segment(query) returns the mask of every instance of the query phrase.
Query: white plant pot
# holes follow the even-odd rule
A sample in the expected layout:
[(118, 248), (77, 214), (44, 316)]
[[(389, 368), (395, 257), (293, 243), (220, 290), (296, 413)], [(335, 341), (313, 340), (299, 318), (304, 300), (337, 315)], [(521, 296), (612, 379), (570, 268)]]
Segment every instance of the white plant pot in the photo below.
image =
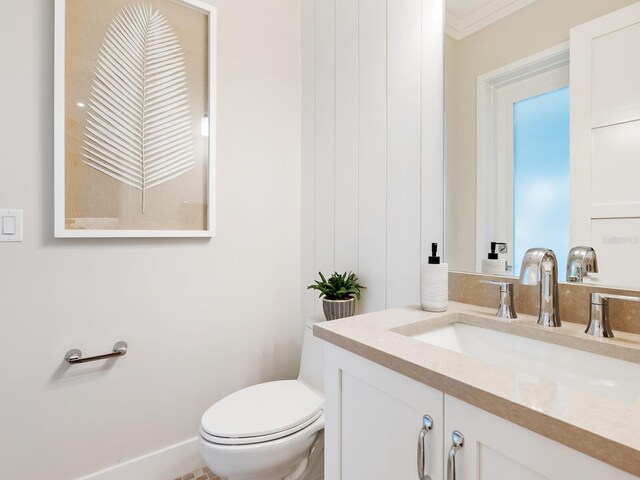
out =
[(351, 298), (342, 300), (330, 300), (323, 297), (323, 309), (326, 320), (332, 320), (349, 317), (355, 315), (355, 298)]

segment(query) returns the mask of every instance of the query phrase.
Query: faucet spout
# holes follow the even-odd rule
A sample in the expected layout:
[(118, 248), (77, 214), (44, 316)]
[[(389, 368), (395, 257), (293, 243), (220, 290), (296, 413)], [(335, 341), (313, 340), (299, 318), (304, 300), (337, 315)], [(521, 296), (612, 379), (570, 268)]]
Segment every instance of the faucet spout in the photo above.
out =
[(538, 324), (547, 327), (561, 327), (559, 308), (558, 283), (558, 274), (557, 259), (554, 252), (550, 249), (538, 248), (532, 248), (527, 251), (523, 258), (520, 276), (520, 283), (524, 285), (540, 285), (540, 306)]
[(598, 263), (596, 253), (592, 247), (582, 246), (578, 246), (571, 249), (568, 256), (567, 265), (567, 281), (570, 282), (582, 283), (584, 281), (584, 277), (591, 273), (598, 273)]

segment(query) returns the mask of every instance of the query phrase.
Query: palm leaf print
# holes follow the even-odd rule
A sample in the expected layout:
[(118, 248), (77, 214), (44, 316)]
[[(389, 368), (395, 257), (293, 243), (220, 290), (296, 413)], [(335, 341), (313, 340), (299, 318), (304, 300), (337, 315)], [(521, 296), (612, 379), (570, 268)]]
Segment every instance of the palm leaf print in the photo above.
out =
[(146, 207), (146, 191), (181, 175), (195, 166), (195, 155), (183, 52), (177, 36), (162, 13), (148, 5), (137, 4), (124, 7), (115, 14), (103, 38), (89, 100), (82, 152), (82, 161), (89, 166), (119, 181), (142, 191), (142, 214)]

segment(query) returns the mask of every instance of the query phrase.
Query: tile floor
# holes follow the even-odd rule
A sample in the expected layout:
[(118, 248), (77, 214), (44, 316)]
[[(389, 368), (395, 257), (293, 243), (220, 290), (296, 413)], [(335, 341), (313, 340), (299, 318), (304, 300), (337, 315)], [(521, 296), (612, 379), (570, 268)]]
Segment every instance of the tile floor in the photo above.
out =
[(174, 480), (219, 480), (219, 477), (212, 473), (210, 469), (205, 467), (206, 468), (201, 468), (177, 478)]
[[(324, 480), (324, 464), (323, 460), (324, 454), (324, 432), (319, 434), (322, 436), (318, 446), (314, 451), (310, 459), (307, 471), (302, 476), (299, 480)], [(210, 469), (205, 467), (206, 468), (201, 468), (177, 478), (174, 480), (219, 480), (219, 477), (212, 473)]]

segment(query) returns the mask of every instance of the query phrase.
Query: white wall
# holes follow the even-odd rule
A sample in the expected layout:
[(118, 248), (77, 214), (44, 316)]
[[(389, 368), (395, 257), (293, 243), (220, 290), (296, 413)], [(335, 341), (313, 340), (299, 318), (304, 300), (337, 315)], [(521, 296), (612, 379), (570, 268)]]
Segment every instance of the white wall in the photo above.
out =
[[(317, 278), (317, 272), (355, 271), (367, 288), (359, 307), (360, 313), (394, 306), (418, 303), (421, 250), (430, 242), (442, 242), (442, 160), (443, 6), (440, 0), (302, 0), (303, 19), (303, 288)], [(303, 298), (303, 315), (321, 312), (321, 306), (312, 293), (304, 291)]]
[[(211, 403), (236, 389), (256, 382), (296, 376), (299, 355), (300, 317), (300, 8), (298, 0), (211, 0), (218, 9), (219, 27), (217, 237), (208, 240), (53, 240), (53, 2), (49, 0), (0, 1), (0, 106), (0, 206), (25, 209), (25, 243), (0, 245), (0, 329), (3, 348), (0, 375), (0, 478), (68, 480), (196, 436), (200, 416)], [(106, 352), (117, 339), (129, 341), (130, 353), (111, 364), (102, 362), (67, 368), (62, 359), (69, 348), (81, 348), (87, 355)], [(177, 476), (167, 470), (167, 479)]]
[(475, 271), (476, 261), (476, 135), (477, 77), (535, 54), (569, 40), (569, 30), (573, 27), (633, 3), (638, 0), (538, 0), (528, 6), (459, 41), (447, 36), (445, 46), (447, 70), (446, 80), (446, 115), (447, 119), (446, 146), (446, 230), (447, 260), (452, 270)]

